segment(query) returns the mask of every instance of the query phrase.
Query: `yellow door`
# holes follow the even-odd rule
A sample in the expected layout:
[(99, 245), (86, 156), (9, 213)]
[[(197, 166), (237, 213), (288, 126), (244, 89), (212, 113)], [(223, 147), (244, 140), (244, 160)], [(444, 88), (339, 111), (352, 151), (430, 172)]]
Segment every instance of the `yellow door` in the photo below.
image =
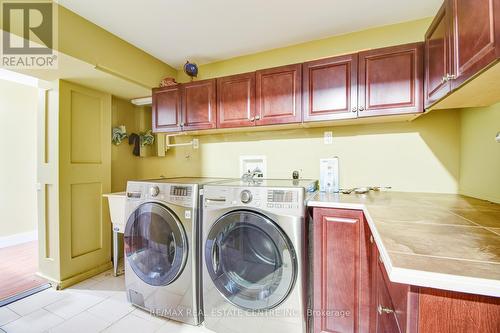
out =
[(111, 188), (111, 95), (64, 81), (60, 81), (59, 92), (59, 225), (60, 261), (60, 279), (62, 287), (92, 275), (110, 267), (111, 253), (110, 247), (111, 228), (106, 200), (102, 197), (102, 193), (109, 193)]

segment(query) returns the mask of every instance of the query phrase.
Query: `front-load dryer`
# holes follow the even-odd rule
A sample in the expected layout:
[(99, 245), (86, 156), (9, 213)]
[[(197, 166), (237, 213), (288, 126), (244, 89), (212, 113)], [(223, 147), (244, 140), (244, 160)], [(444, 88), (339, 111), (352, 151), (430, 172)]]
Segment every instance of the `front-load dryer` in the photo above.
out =
[(198, 220), (199, 216), (199, 198), (200, 188), (207, 183), (219, 181), (221, 179), (193, 178), (174, 178), (143, 181), (129, 181), (127, 185), (127, 196), (126, 211), (127, 221), (124, 234), (125, 260), (125, 281), (128, 300), (134, 305), (149, 311), (153, 314), (194, 325), (200, 324), (200, 310), (201, 298), (199, 285), (200, 277), (200, 262), (201, 250), (198, 245), (200, 232)]
[(256, 332), (291, 333), (306, 333), (306, 306), (306, 269), (305, 262), (306, 252), (305, 199), (308, 191), (315, 189), (316, 182), (299, 180), (260, 180), (251, 182), (237, 181), (214, 185), (207, 185), (204, 189), (203, 216), (203, 294), (205, 326), (218, 333), (252, 333)]

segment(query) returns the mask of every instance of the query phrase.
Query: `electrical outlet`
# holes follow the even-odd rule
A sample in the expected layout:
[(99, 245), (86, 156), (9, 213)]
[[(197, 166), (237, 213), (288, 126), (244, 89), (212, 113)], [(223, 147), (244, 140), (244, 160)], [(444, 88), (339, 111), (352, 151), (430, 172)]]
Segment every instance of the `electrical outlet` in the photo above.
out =
[(193, 149), (198, 149), (199, 147), (199, 139), (195, 139), (197, 138), (193, 139)]
[(326, 131), (328, 132), (324, 132), (324, 144), (332, 144), (333, 142), (333, 135), (332, 131)]

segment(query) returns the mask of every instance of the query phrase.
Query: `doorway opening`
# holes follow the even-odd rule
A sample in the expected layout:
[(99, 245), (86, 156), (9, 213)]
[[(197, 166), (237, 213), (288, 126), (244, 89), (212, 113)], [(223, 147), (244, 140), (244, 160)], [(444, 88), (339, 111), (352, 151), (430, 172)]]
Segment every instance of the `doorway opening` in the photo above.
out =
[(37, 130), (38, 80), (31, 77), (0, 69), (0, 189), (0, 210), (3, 214), (0, 218), (0, 290), (0, 307), (14, 301), (50, 287), (48, 281), (37, 275), (38, 269), (38, 250), (37, 211)]

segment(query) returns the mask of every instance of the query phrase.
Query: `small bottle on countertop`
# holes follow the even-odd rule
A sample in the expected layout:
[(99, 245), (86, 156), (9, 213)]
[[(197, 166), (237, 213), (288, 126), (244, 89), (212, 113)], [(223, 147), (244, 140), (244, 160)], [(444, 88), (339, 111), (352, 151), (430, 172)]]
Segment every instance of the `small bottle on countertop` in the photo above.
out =
[(328, 193), (339, 193), (339, 158), (335, 156), (335, 157), (327, 159), (320, 159), (320, 191)]

